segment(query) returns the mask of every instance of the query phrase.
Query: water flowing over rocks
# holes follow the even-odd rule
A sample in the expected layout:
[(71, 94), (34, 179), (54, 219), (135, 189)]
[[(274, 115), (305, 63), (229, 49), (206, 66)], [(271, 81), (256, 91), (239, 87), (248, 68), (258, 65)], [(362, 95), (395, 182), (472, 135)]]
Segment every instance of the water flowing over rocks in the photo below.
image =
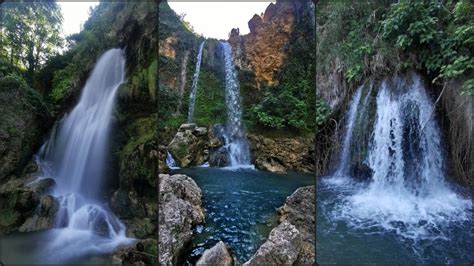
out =
[(202, 195), (201, 190), (194, 181), (194, 180), (187, 176), (178, 174), (174, 175), (160, 174), (159, 177), (159, 232), (158, 245), (159, 263), (162, 265), (176, 265), (180, 256), (188, 246), (192, 236), (192, 231), (193, 227), (204, 222), (205, 217), (201, 199)]
[(199, 260), (197, 261), (196, 265), (212, 265), (229, 266), (233, 265), (233, 260), (228, 248), (224, 242), (220, 241), (218, 243), (211, 248), (210, 249), (206, 249)]

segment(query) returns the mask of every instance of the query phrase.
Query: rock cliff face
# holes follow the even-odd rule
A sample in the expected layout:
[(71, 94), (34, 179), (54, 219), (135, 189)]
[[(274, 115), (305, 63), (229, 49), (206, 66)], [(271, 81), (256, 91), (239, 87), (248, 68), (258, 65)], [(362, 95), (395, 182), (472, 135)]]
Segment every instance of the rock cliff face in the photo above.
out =
[(5, 182), (12, 176), (20, 177), (26, 164), (31, 161), (34, 154), (41, 144), (41, 141), (52, 121), (47, 108), (43, 101), (43, 97), (38, 92), (27, 86), (25, 82), (11, 76), (4, 76), (0, 72), (0, 172), (0, 183)]
[(172, 175), (160, 174), (159, 179), (159, 206), (159, 218), (158, 257), (160, 265), (177, 265), (180, 256), (188, 246), (192, 236), (193, 227), (204, 222), (204, 212), (201, 200), (202, 194), (200, 189), (190, 177), (183, 175)]
[(239, 29), (233, 29), (228, 41), (232, 45), (235, 64), (242, 70), (252, 72), (255, 76), (255, 84), (258, 89), (263, 84), (271, 86), (277, 84), (278, 80), (274, 73), (279, 71), (287, 55), (286, 51), (289, 40), (294, 29), (295, 22), (300, 14), (304, 3), (301, 1), (290, 2), (286, 1), (277, 1), (275, 4), (271, 3), (267, 8), (262, 16), (255, 14), (248, 22), (250, 33), (246, 35), (239, 35)]

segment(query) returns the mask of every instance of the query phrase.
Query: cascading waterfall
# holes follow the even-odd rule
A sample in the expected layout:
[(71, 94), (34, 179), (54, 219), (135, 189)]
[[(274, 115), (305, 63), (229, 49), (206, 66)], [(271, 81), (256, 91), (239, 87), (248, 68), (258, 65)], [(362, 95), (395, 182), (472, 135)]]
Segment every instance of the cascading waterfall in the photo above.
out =
[(202, 53), (205, 42), (204, 40), (200, 45), (196, 61), (196, 65), (195, 72), (193, 76), (192, 86), (191, 89), (189, 102), (188, 119), (187, 118), (188, 123), (192, 122), (194, 113), (197, 90), (200, 71), (200, 69), (202, 58)]
[(357, 107), (359, 103), (361, 96), (362, 87), (359, 87), (353, 97), (350, 103), (350, 107), (348, 112), (346, 116), (347, 122), (346, 130), (345, 135), (343, 141), (343, 145), (340, 161), (337, 168), (336, 172), (333, 176), (342, 177), (347, 175), (348, 164), (348, 160), (350, 153), (350, 142), (352, 135), (353, 128), (357, 113)]
[[(339, 167), (335, 174), (327, 179), (329, 185), (343, 185), (355, 192), (343, 199), (331, 214), (332, 220), (343, 220), (356, 229), (367, 230), (383, 230), (392, 231), (403, 237), (415, 240), (420, 239), (449, 239), (449, 226), (470, 220), (472, 205), (471, 201), (458, 193), (445, 180), (443, 165), (443, 158), (440, 132), (435, 121), (431, 116), (433, 105), (431, 100), (427, 94), (419, 77), (414, 74), (408, 79), (398, 78), (392, 83), (385, 81), (380, 86), (376, 100), (376, 114), (374, 126), (368, 146), (368, 153), (365, 160), (372, 171), (371, 181), (367, 186), (353, 183), (330, 182), (340, 174), (345, 174), (339, 169), (351, 166), (347, 159), (351, 148), (349, 144), (354, 125), (355, 113), (360, 112), (357, 108), (360, 97), (360, 88), (354, 96), (347, 115), (348, 119), (341, 163), (347, 165)], [(366, 109), (367, 100), (361, 106)]]
[(170, 152), (167, 151), (166, 161), (166, 165), (171, 169), (179, 169), (180, 167), (179, 168), (176, 162)]
[(84, 87), (79, 101), (72, 111), (63, 118), (54, 128), (49, 139), (41, 148), (38, 154), (37, 159), (42, 169), (46, 170), (43, 175), (50, 175), (57, 183), (53, 194), (59, 201), (59, 208), (57, 216), (57, 224), (52, 241), (48, 242), (46, 254), (53, 253), (52, 260), (68, 258), (92, 252), (97, 253), (112, 251), (115, 247), (121, 244), (130, 244), (133, 240), (125, 236), (125, 227), (101, 201), (102, 184), (104, 179), (106, 162), (109, 155), (109, 142), (114, 105), (117, 92), (124, 79), (125, 60), (121, 49), (110, 49), (100, 57)]
[(226, 147), (228, 151), (230, 164), (230, 168), (254, 168), (250, 163), (250, 157), (249, 144), (245, 134), (241, 120), (242, 113), (240, 105), (240, 89), (232, 57), (232, 49), (229, 43), (220, 41), (224, 54), (225, 76), (226, 102), (227, 110), (227, 122), (224, 136)]

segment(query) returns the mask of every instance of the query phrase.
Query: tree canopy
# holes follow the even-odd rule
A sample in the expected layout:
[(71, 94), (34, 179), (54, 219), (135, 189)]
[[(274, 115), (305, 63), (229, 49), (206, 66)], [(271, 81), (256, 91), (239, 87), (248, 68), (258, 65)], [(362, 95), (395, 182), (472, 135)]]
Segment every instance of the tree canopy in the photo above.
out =
[(37, 1), (35, 2), (6, 2), (2, 4), (2, 8), (1, 35), (0, 35), (2, 46), (0, 50), (0, 56), (9, 61), (10, 63), (27, 70), (27, 74), (30, 81), (33, 79), (34, 74), (46, 61), (49, 57), (54, 56), (62, 45), (63, 40), (60, 34), (63, 18), (59, 7), (55, 1)]

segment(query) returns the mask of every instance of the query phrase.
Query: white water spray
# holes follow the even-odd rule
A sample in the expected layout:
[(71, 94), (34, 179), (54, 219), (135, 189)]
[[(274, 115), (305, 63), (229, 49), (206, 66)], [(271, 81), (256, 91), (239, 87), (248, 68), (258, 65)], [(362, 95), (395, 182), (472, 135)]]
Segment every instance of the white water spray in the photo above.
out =
[[(392, 231), (406, 238), (417, 239), (449, 239), (449, 226), (470, 220), (472, 205), (471, 201), (455, 192), (446, 182), (444, 174), (441, 138), (436, 122), (430, 115), (433, 105), (424, 88), (418, 76), (412, 75), (410, 79), (395, 78), (394, 84), (383, 81), (379, 89), (376, 101), (377, 114), (368, 149), (367, 162), (373, 172), (372, 179), (369, 185), (364, 187), (358, 186), (353, 194), (345, 198), (332, 213), (332, 219), (342, 219), (346, 221), (353, 227), (365, 230), (372, 230), (376, 229)], [(351, 135), (350, 127), (354, 126), (349, 118), (346, 137)], [(353, 116), (355, 103), (351, 103), (348, 116)], [(348, 186), (355, 188), (355, 184), (341, 183), (341, 185)], [(328, 182), (332, 185), (337, 185), (337, 182)], [(359, 97), (357, 92), (354, 99)], [(426, 122), (426, 128), (422, 129)]]
[(194, 113), (197, 90), (200, 71), (200, 69), (202, 58), (202, 53), (205, 42), (204, 40), (200, 45), (196, 61), (196, 65), (195, 72), (193, 78), (189, 101), (188, 120), (187, 118), (188, 123), (192, 123)]
[(224, 137), (229, 156), (230, 168), (249, 168), (253, 169), (254, 167), (250, 162), (250, 153), (249, 144), (244, 131), (241, 119), (242, 115), (240, 104), (240, 89), (232, 56), (232, 48), (228, 42), (220, 42), (224, 53), (225, 73), (226, 104), (227, 108), (227, 120), (226, 129), (224, 133)]
[(124, 72), (125, 62), (122, 50), (118, 49), (110, 49), (100, 57), (84, 87), (79, 101), (72, 111), (63, 118), (55, 127), (49, 139), (41, 148), (38, 155), (38, 162), (56, 182), (57, 186), (53, 194), (59, 201), (59, 210), (57, 216), (57, 227), (54, 231), (54, 239), (47, 244), (47, 253), (55, 254), (52, 260), (63, 259), (92, 252), (96, 253), (109, 252), (121, 244), (130, 244), (133, 240), (125, 236), (125, 227), (115, 215), (101, 201), (102, 188), (105, 175), (106, 162), (109, 155), (109, 142), (115, 98), (119, 87), (124, 81)]

